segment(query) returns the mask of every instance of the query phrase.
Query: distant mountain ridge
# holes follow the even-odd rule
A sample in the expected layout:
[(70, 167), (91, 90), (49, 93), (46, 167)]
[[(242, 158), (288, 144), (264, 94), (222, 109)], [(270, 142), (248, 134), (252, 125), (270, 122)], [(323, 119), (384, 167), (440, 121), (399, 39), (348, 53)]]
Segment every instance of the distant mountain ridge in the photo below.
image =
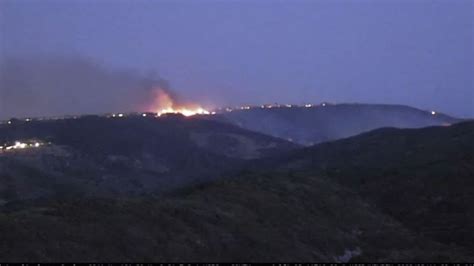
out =
[(312, 145), (323, 142), (352, 136), (375, 129), (384, 127), (415, 128), (438, 125), (449, 125), (463, 120), (433, 111), (425, 111), (411, 107), (402, 105), (370, 104), (324, 104), (320, 105), (310, 105), (306, 107), (289, 107), (283, 106), (270, 108), (266, 107), (262, 108), (257, 107), (246, 110), (236, 110), (220, 113), (212, 118), (234, 124), (246, 129), (289, 140), (304, 145)]

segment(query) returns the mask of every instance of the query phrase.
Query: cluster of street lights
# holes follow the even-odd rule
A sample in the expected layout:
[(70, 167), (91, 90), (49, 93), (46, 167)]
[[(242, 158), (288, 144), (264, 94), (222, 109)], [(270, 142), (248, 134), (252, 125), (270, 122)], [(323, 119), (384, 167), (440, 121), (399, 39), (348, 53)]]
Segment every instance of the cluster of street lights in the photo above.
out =
[(15, 141), (15, 142), (11, 144), (5, 143), (0, 145), (0, 152), (6, 152), (16, 150), (22, 150), (32, 148), (38, 148), (44, 145), (44, 143), (37, 141), (24, 141), (26, 142), (19, 141)]

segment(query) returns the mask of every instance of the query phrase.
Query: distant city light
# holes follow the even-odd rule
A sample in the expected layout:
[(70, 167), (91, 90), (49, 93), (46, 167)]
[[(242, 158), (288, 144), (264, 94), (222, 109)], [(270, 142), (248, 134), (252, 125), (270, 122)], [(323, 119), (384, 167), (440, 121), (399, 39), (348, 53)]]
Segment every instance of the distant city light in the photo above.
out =
[(431, 111), (431, 115), (436, 115), (436, 112), (435, 111)]
[(29, 142), (15, 141), (13, 145), (3, 144), (5, 145), (0, 146), (0, 152), (4, 151), (19, 150), (30, 148), (37, 148), (43, 145), (43, 143), (39, 142), (35, 142), (33, 143)]

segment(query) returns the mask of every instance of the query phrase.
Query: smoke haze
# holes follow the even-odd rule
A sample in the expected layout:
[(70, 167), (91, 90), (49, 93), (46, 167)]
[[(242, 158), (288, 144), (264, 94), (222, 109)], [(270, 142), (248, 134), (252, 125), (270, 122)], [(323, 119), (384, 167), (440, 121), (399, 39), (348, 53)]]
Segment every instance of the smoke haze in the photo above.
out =
[(87, 58), (68, 56), (36, 56), (27, 58), (8, 58), (0, 63), (0, 113), (2, 118), (15, 117), (65, 115), (72, 114), (115, 112), (147, 111), (153, 106), (154, 96), (157, 90), (165, 90), (176, 99), (176, 95), (170, 92), (166, 81), (155, 74), (146, 75), (130, 70), (113, 70), (107, 69)]

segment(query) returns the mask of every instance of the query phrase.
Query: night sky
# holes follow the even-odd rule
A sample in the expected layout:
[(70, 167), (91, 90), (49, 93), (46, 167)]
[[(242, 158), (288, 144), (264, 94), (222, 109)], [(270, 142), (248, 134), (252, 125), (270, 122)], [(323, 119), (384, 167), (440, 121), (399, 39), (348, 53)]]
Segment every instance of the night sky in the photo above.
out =
[(170, 88), (183, 97), (197, 101), (207, 106), (272, 103), (339, 102), (394, 103), (441, 111), (455, 116), (474, 117), (474, 1), (403, 1), (267, 1), (263, 0), (207, 1), (96, 1), (0, 0), (0, 62), (4, 65), (0, 74), (0, 118), (14, 116), (101, 112), (138, 109), (142, 101), (146, 101), (147, 84), (156, 83)]

